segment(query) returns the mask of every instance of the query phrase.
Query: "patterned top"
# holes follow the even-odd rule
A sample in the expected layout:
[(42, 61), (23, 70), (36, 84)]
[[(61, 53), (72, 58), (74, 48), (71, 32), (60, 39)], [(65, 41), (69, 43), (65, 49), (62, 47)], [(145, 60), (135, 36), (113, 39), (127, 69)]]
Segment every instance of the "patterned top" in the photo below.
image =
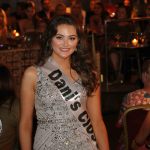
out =
[[(35, 106), (37, 118), (37, 128), (34, 140), (34, 144), (33, 149), (36, 150), (97, 150), (96, 146), (91, 139), (92, 135), (88, 136), (86, 131), (90, 126), (89, 119), (86, 123), (85, 121), (87, 116), (87, 114), (83, 115), (82, 122), (79, 122), (78, 118), (76, 118), (72, 112), (72, 110), (67, 106), (66, 102), (61, 95), (59, 90), (57, 86), (51, 81), (46, 72), (49, 71), (42, 67), (37, 67), (37, 77), (38, 75), (36, 90), (35, 102)], [(74, 82), (70, 81), (65, 76), (65, 74), (63, 79), (67, 82), (69, 82), (72, 87), (81, 93), (80, 99), (76, 99), (80, 102), (82, 108), (86, 110), (86, 100), (87, 98), (85, 89), (78, 83), (80, 82)], [(78, 106), (77, 104), (73, 103), (72, 105), (74, 106)], [(85, 128), (82, 127), (84, 126)]]
[(150, 104), (150, 94), (148, 93), (143, 89), (138, 89), (138, 90), (128, 93), (125, 97), (122, 103), (121, 107), (120, 114), (118, 122), (118, 126), (120, 125), (121, 127), (123, 119), (123, 114), (125, 111), (127, 109), (133, 106), (142, 105)]

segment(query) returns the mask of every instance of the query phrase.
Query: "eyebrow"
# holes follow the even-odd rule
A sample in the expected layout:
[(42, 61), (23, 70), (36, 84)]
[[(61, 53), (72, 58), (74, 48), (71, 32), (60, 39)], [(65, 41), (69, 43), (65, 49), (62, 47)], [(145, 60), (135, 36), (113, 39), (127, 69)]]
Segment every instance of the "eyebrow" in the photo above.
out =
[[(59, 34), (56, 34), (56, 37), (58, 35), (62, 36), (66, 36), (61, 34), (57, 33)], [(69, 36), (73, 36), (77, 37), (77, 35), (67, 35)]]

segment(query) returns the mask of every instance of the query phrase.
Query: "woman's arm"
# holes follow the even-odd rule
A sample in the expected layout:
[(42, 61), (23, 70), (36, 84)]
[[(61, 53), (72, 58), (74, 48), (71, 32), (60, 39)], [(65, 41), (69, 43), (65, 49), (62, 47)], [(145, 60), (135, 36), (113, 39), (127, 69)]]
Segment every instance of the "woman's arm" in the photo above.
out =
[(139, 148), (137, 147), (143, 146), (141, 145), (145, 144), (146, 140), (150, 134), (150, 112), (149, 110), (144, 121), (140, 129), (132, 143), (132, 149), (135, 150)]
[(96, 137), (97, 143), (99, 147), (99, 150), (109, 150), (109, 145), (107, 133), (105, 125), (102, 117), (101, 108), (100, 91), (100, 87), (98, 87), (92, 94), (92, 96), (88, 97), (87, 106), (88, 113), (89, 117), (90, 117), (94, 132)]
[(21, 91), (21, 111), (19, 127), (19, 134), (21, 150), (31, 150), (32, 148), (32, 126), (33, 116), (34, 104), (35, 90), (36, 72), (35, 68), (33, 67), (29, 67), (25, 72), (22, 80)]

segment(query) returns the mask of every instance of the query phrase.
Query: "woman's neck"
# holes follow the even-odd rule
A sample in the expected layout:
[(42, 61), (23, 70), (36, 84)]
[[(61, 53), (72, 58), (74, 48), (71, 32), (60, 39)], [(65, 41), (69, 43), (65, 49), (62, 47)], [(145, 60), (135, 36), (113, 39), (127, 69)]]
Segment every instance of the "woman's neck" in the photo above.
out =
[(68, 70), (69, 68), (69, 71), (71, 67), (70, 63), (70, 59), (68, 57), (67, 59), (63, 58), (57, 58), (53, 56), (51, 56), (53, 60), (54, 59), (56, 62), (60, 67), (61, 68), (64, 70)]

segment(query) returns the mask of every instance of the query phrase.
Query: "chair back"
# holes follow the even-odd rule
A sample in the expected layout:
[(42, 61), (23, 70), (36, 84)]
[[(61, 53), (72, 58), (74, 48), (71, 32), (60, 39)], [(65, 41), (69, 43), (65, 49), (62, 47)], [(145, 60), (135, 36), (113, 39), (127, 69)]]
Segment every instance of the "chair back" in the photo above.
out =
[(123, 122), (124, 134), (124, 138), (126, 150), (131, 150), (131, 144), (133, 140), (138, 132), (145, 118), (148, 111), (149, 109), (150, 111), (150, 105), (143, 105), (139, 106), (135, 106), (130, 108), (125, 111), (124, 116)]

